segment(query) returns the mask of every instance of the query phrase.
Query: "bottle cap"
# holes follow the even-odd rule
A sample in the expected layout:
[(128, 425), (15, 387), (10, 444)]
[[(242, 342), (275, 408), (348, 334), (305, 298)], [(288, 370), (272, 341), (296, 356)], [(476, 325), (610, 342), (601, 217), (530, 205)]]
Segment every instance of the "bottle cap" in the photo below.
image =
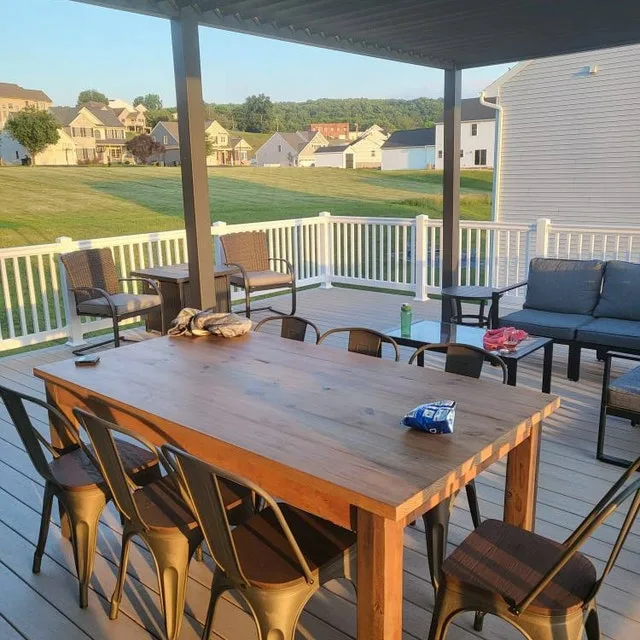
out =
[(410, 305), (406, 303), (401, 306), (401, 310), (406, 311), (408, 311), (412, 309), (411, 305)]

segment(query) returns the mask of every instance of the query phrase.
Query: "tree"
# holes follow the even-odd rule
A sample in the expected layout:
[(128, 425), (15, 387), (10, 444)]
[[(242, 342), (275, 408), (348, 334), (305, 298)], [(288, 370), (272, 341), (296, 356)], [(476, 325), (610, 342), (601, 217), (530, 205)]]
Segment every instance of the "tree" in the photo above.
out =
[(270, 131), (272, 124), (274, 108), (271, 99), (264, 94), (248, 96), (244, 104), (244, 130), (251, 132), (262, 133)]
[(207, 134), (205, 134), (205, 156), (207, 157), (213, 154), (214, 146), (210, 136)]
[(163, 109), (163, 104), (161, 99), (158, 94), (148, 94), (136, 97), (133, 102), (133, 106), (135, 107), (141, 104), (145, 107), (150, 111)]
[(78, 96), (77, 102), (77, 106), (79, 107), (89, 102), (97, 102), (108, 106), (109, 100), (104, 94), (97, 90), (93, 89), (88, 89), (80, 92)]
[(14, 114), (5, 125), (6, 132), (29, 152), (32, 166), (36, 165), (36, 155), (45, 150), (47, 146), (58, 143), (59, 137), (59, 125), (55, 117), (47, 111), (42, 111), (31, 107)]
[(157, 155), (162, 154), (167, 150), (164, 146), (156, 141), (153, 137), (148, 134), (140, 134), (126, 143), (126, 147), (138, 160), (145, 165), (152, 155)]
[(150, 110), (145, 113), (146, 120), (149, 127), (153, 128), (158, 122), (165, 121), (173, 121), (173, 113), (168, 109), (162, 109), (154, 110)]

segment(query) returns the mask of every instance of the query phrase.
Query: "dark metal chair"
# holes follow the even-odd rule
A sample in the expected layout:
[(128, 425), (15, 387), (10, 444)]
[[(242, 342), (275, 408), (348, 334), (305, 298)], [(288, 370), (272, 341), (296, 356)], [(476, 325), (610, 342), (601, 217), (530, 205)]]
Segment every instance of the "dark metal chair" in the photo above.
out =
[(400, 358), (399, 349), (397, 343), (390, 337), (380, 332), (368, 328), (352, 327), (343, 327), (329, 330), (322, 334), (318, 340), (318, 344), (324, 342), (329, 336), (340, 333), (348, 333), (348, 351), (352, 352), (380, 358), (382, 357), (382, 348), (384, 343), (390, 344), (394, 351), (395, 361), (398, 362)]
[[(179, 636), (183, 616), (189, 565), (191, 559), (203, 540), (202, 533), (184, 498), (184, 490), (174, 469), (160, 451), (160, 459), (168, 474), (143, 487), (139, 486), (126, 468), (114, 433), (119, 433), (137, 441), (154, 454), (159, 452), (154, 445), (136, 433), (113, 424), (83, 410), (74, 409), (74, 414), (89, 435), (100, 469), (123, 521), (122, 545), (118, 579), (111, 601), (110, 619), (117, 619), (126, 575), (131, 540), (136, 535), (142, 538), (155, 561), (167, 638), (173, 640)], [(236, 493), (230, 485), (221, 488), (224, 506), (242, 521), (254, 512), (250, 492)]]
[(310, 327), (315, 335), (314, 342), (317, 343), (320, 338), (320, 331), (314, 323), (298, 316), (272, 316), (262, 320), (255, 326), (254, 331), (259, 332), (265, 324), (275, 322), (281, 322), (281, 329), (280, 336), (283, 338), (304, 342), (306, 337), (307, 331)]
[[(569, 538), (561, 544), (531, 532), (494, 520), (487, 520), (467, 538), (444, 562), (441, 582), (432, 618), (429, 640), (443, 640), (452, 618), (460, 612), (479, 610), (498, 616), (511, 624), (527, 638), (538, 640), (582, 640), (584, 631), (588, 640), (599, 640), (601, 636), (595, 598), (615, 563), (640, 509), (640, 479), (628, 482), (640, 467), (639, 457), (624, 473)], [(631, 498), (631, 503), (603, 571), (599, 578), (592, 562), (578, 551), (588, 538), (626, 501)]]
[[(275, 258), (269, 257), (266, 232), (240, 232), (220, 236), (220, 240), (225, 256), (225, 265), (239, 268), (240, 274), (231, 274), (230, 283), (234, 286), (241, 288), (245, 291), (245, 309), (246, 317), (250, 318), (251, 308), (251, 302), (250, 297), (252, 292), (287, 288), (291, 288), (292, 302), (291, 313), (281, 315), (295, 315), (296, 309), (296, 277), (293, 265), (286, 258)], [(273, 262), (279, 262), (286, 266), (287, 272), (283, 273), (272, 269)], [(277, 313), (282, 313), (269, 306), (254, 310), (254, 311), (267, 309)]]
[[(206, 463), (174, 446), (164, 445), (163, 450), (167, 458), (174, 460), (189, 496), (191, 505), (216, 563), (209, 607), (201, 640), (209, 640), (217, 601), (226, 590), (236, 590), (246, 601), (257, 625), (259, 639), (295, 640), (297, 621), (308, 600), (328, 581), (338, 578), (355, 579), (355, 533), (285, 504), (279, 504), (268, 494), (254, 483)], [(253, 491), (267, 505), (264, 509), (232, 531), (223, 502), (221, 489), (224, 481), (236, 483)]]
[[(93, 452), (80, 440), (77, 430), (56, 407), (37, 398), (0, 386), (0, 395), (30, 459), (34, 467), (45, 482), (40, 529), (33, 561), (33, 572), (39, 574), (49, 529), (53, 499), (56, 498), (69, 519), (71, 538), (79, 584), (79, 601), (82, 608), (88, 606), (88, 586), (93, 572), (93, 568), (99, 520), (110, 495), (98, 468), (94, 463)], [(128, 470), (142, 483), (150, 482), (159, 477), (158, 460), (156, 455), (124, 441), (118, 441), (116, 445)], [(49, 412), (51, 425), (59, 435), (60, 441), (74, 443), (62, 449), (52, 446), (34, 426), (27, 412), (24, 402), (44, 408)]]
[(597, 447), (597, 459), (609, 463), (624, 467), (628, 465), (631, 461), (604, 453), (607, 417), (610, 415), (630, 420), (635, 427), (640, 423), (640, 366), (633, 369), (611, 381), (611, 373), (612, 362), (614, 358), (636, 362), (640, 362), (640, 356), (614, 352), (609, 352), (602, 355), (605, 363), (604, 367)]
[[(70, 288), (74, 295), (77, 315), (84, 316), (111, 318), (113, 325), (113, 338), (97, 343), (93, 343), (72, 352), (77, 355), (88, 350), (109, 344), (113, 342), (116, 348), (120, 346), (120, 342), (129, 340), (120, 336), (119, 322), (125, 319), (148, 314), (159, 310), (161, 317), (161, 327), (165, 326), (163, 314), (163, 304), (161, 292), (157, 284), (152, 280), (144, 278), (118, 278), (113, 256), (109, 247), (101, 249), (86, 249), (60, 255), (60, 259), (66, 270)], [(156, 294), (132, 294), (121, 292), (119, 282), (143, 282), (153, 290)]]

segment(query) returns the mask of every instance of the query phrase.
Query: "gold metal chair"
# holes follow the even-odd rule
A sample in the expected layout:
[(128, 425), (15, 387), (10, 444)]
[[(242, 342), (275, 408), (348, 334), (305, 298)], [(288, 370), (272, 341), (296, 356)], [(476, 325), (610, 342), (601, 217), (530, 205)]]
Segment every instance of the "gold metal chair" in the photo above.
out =
[(254, 331), (259, 332), (265, 324), (270, 323), (277, 322), (281, 323), (281, 329), (280, 336), (283, 338), (304, 342), (306, 337), (307, 331), (310, 327), (314, 335), (314, 342), (317, 343), (320, 338), (320, 332), (316, 325), (310, 321), (298, 316), (271, 316), (262, 320), (255, 326)]
[[(467, 538), (445, 561), (428, 640), (443, 640), (453, 617), (462, 611), (479, 610), (496, 615), (510, 623), (529, 640), (582, 640), (584, 631), (588, 640), (600, 640), (600, 631), (596, 600), (599, 589), (615, 564), (640, 509), (640, 479), (628, 482), (640, 467), (640, 457), (624, 473), (569, 538), (561, 544), (531, 532), (494, 520), (487, 520)], [(631, 498), (631, 503), (603, 571), (599, 578), (592, 562), (578, 551), (588, 538), (626, 501)]]
[[(240, 275), (234, 274), (230, 275), (230, 284), (245, 290), (245, 316), (249, 319), (251, 312), (251, 293), (255, 291), (264, 291), (285, 288), (291, 288), (292, 302), (291, 312), (284, 315), (295, 315), (296, 309), (296, 276), (294, 267), (286, 258), (269, 258), (266, 232), (240, 232), (220, 236), (220, 240), (224, 253), (226, 266), (234, 266), (240, 270)], [(274, 270), (271, 263), (283, 263), (286, 268), (286, 273)], [(254, 311), (267, 309), (277, 313), (281, 313), (271, 307), (263, 307)]]
[[(161, 318), (160, 326), (164, 327), (162, 295), (158, 286), (153, 280), (142, 278), (118, 278), (114, 258), (109, 248), (80, 250), (60, 255), (60, 259), (65, 268), (70, 286), (70, 290), (74, 295), (76, 306), (76, 313), (80, 316), (102, 317), (112, 319), (114, 337), (99, 343), (93, 343), (72, 352), (77, 355), (87, 350), (113, 343), (116, 348), (120, 346), (120, 342), (129, 340), (119, 334), (119, 324), (121, 320), (159, 311)], [(132, 294), (121, 292), (119, 282), (144, 282), (153, 290), (155, 294)]]
[(355, 353), (359, 353), (370, 356), (381, 358), (383, 344), (390, 344), (394, 352), (396, 363), (400, 358), (399, 349), (397, 343), (390, 337), (380, 332), (368, 328), (352, 327), (341, 327), (332, 329), (327, 331), (319, 337), (318, 344), (324, 342), (329, 336), (340, 333), (348, 333), (348, 351)]
[[(327, 582), (336, 578), (354, 579), (355, 573), (355, 533), (285, 504), (279, 504), (267, 493), (251, 482), (208, 464), (174, 446), (164, 444), (163, 449), (166, 457), (174, 460), (188, 493), (191, 504), (216, 563), (209, 608), (201, 640), (209, 640), (217, 601), (225, 591), (233, 589), (240, 593), (247, 602), (256, 623), (259, 640), (294, 640), (297, 622), (308, 600)], [(224, 480), (247, 486), (266, 503), (267, 507), (233, 530), (223, 505), (223, 484)]]
[[(74, 413), (87, 432), (92, 443), (100, 469), (113, 496), (114, 502), (123, 519), (122, 545), (118, 579), (111, 601), (110, 619), (117, 618), (125, 580), (131, 540), (136, 534), (143, 540), (154, 558), (158, 579), (167, 639), (174, 640), (179, 636), (183, 616), (189, 565), (192, 556), (203, 540), (202, 533), (191, 511), (183, 499), (183, 489), (173, 467), (161, 456), (167, 475), (143, 487), (139, 487), (126, 471), (113, 435), (114, 431), (136, 440), (153, 452), (157, 451), (156, 447), (138, 434), (115, 425), (85, 411), (75, 409)], [(253, 513), (251, 493), (240, 488), (237, 494), (231, 485), (225, 484), (221, 489), (224, 508), (230, 510), (236, 518), (243, 520)]]
[[(0, 386), (0, 394), (15, 427), (33, 465), (45, 482), (40, 529), (33, 561), (33, 573), (39, 574), (48, 534), (53, 501), (56, 497), (69, 520), (72, 546), (79, 583), (79, 602), (82, 609), (88, 605), (88, 586), (92, 576), (99, 520), (103, 510), (111, 496), (100, 472), (93, 462), (93, 452), (82, 443), (76, 430), (56, 407), (37, 398)], [(118, 441), (116, 445), (127, 469), (142, 482), (148, 482), (159, 476), (157, 456), (124, 441)], [(26, 410), (25, 402), (47, 409), (53, 427), (59, 433), (61, 441), (74, 443), (63, 449), (54, 448), (34, 426)]]

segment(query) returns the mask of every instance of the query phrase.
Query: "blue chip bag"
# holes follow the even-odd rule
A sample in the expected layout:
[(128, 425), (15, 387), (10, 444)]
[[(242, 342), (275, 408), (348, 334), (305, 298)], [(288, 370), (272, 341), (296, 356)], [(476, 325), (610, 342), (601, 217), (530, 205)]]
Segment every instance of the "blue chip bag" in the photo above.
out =
[(402, 425), (424, 432), (434, 434), (449, 434), (453, 433), (455, 416), (455, 401), (450, 401), (442, 400), (420, 405), (405, 415), (402, 421)]

